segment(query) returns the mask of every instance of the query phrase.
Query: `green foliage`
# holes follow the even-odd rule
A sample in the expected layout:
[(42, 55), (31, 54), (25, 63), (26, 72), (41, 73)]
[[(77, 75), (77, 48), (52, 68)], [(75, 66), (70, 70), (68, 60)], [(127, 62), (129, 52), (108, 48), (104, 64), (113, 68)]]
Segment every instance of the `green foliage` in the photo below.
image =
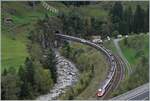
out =
[[(148, 43), (149, 43), (148, 39), (148, 35), (139, 35), (135, 36), (129, 37), (128, 38), (123, 40), (124, 41), (121, 41), (120, 45), (125, 56), (131, 65), (133, 73), (123, 81), (121, 83), (118, 89), (116, 90), (118, 91), (113, 92), (112, 96), (115, 96), (120, 94), (137, 87), (145, 83), (149, 82), (149, 68), (148, 59), (149, 57), (148, 56), (149, 54), (148, 49), (149, 51), (148, 47)], [(126, 39), (126, 41), (129, 44), (124, 44)]]
[(115, 2), (115, 3), (111, 11), (112, 21), (114, 23), (118, 23), (121, 19), (122, 21), (123, 15), (123, 7), (121, 2)]
[[(67, 49), (68, 46), (69, 47), (71, 48), (69, 52), (70, 52), (70, 54), (73, 54), (68, 56), (70, 57), (67, 58), (73, 59), (71, 60), (76, 61), (77, 65), (78, 63), (78, 68), (82, 74), (80, 77), (79, 82), (77, 84), (76, 83), (74, 87), (68, 90), (66, 94), (64, 94), (59, 98), (64, 99), (72, 99), (76, 96), (88, 86), (90, 79), (91, 81), (91, 76), (89, 75), (93, 75), (90, 73), (92, 73), (92, 69), (89, 68), (94, 68), (89, 65), (91, 63), (87, 64), (87, 62), (88, 58), (87, 57), (85, 61), (85, 55), (82, 53), (85, 51), (83, 50), (82, 49), (83, 52), (80, 53), (80, 50), (79, 50), (75, 48), (74, 48), (68, 44), (67, 45), (67, 46), (65, 45), (62, 49), (62, 51), (63, 55), (67, 55), (66, 53), (68, 52)], [(83, 59), (82, 57), (83, 55)], [(77, 55), (79, 56), (76, 56)]]
[(130, 78), (126, 78), (126, 80), (121, 83), (119, 89), (117, 91), (113, 92), (112, 96), (116, 96), (130, 90), (132, 90), (132, 89), (137, 87), (143, 84), (148, 82), (149, 80), (149, 70), (148, 63), (146, 57), (141, 57), (138, 64), (135, 64), (137, 65), (133, 68), (136, 68), (130, 76)]
[(19, 95), (20, 89), (20, 85), (21, 83), (18, 76), (13, 72), (12, 74), (12, 72), (8, 72), (5, 68), (4, 73), (2, 73), (1, 80), (1, 99), (4, 100), (17, 100)]
[(65, 54), (63, 55), (67, 57), (65, 58), (69, 58), (70, 56), (71, 47), (70, 47), (69, 43), (65, 41), (63, 47), (62, 47), (64, 50), (63, 54)]
[[(77, 64), (77, 67), (80, 72), (80, 77), (78, 82), (64, 94), (61, 97), (60, 95), (60, 99), (78, 99), (78, 95), (80, 99), (81, 96), (82, 98), (83, 99), (87, 99), (88, 97), (92, 97), (96, 96), (92, 92), (96, 92), (98, 85), (99, 87), (99, 82), (101, 81), (104, 76), (106, 72), (107, 67), (105, 63), (106, 62), (105, 60), (98, 51), (88, 46), (83, 45), (76, 43), (71, 43), (70, 45), (69, 43), (70, 50), (70, 54), (68, 58), (70, 59)], [(66, 48), (64, 45), (61, 50), (62, 55), (66, 56)], [(97, 75), (101, 74), (101, 76), (97, 76)], [(92, 93), (93, 94), (90, 94), (90, 92)]]
[[(131, 7), (123, 9), (124, 5), (119, 2), (115, 3), (113, 7), (112, 13), (113, 21), (108, 17), (108, 13), (111, 8), (112, 3), (108, 4), (103, 2), (93, 5), (88, 5), (84, 7), (80, 7), (72, 9), (72, 7), (69, 9), (63, 5), (55, 2), (50, 4), (55, 4), (56, 8), (63, 8), (59, 10), (61, 11), (66, 10), (65, 13), (58, 17), (48, 17), (55, 14), (48, 13), (38, 2), (35, 6), (33, 2), (4, 2), (3, 0), (2, 5), (2, 71), (4, 71), (2, 74), (2, 99), (33, 99), (37, 96), (44, 93), (48, 92), (56, 81), (56, 74), (55, 61), (53, 52), (48, 48), (53, 48), (55, 39), (54, 35), (56, 31), (81, 37), (86, 37), (93, 34), (98, 34), (104, 37), (108, 35), (112, 32), (116, 31), (118, 32), (111, 34), (115, 36), (120, 33), (126, 34), (130, 32), (147, 32), (149, 28), (149, 11), (148, 6), (146, 10), (143, 6), (134, 7), (133, 13)], [(79, 81), (75, 87), (70, 90), (71, 93), (66, 97), (69, 99), (74, 99), (74, 95), (78, 95), (81, 91), (85, 90), (84, 95), (91, 96), (85, 92), (89, 91), (93, 92), (100, 83), (95, 81), (101, 81), (101, 77), (96, 77), (93, 79), (94, 75), (98, 75), (97, 68), (100, 67), (99, 62), (102, 61), (98, 57), (95, 59), (96, 56), (100, 56), (95, 52), (90, 52), (91, 48), (87, 48), (90, 54), (84, 54), (85, 50), (80, 47), (78, 48), (66, 45), (63, 53), (69, 58), (79, 64), (79, 70), (83, 73)], [(138, 40), (133, 40), (135, 46), (131, 49), (126, 52), (127, 56), (131, 56), (128, 60), (132, 60), (137, 57), (139, 62), (147, 68), (147, 62), (146, 64), (148, 54), (147, 48), (144, 48), (144, 50), (138, 50), (140, 48), (138, 44), (143, 47), (148, 47), (148, 44), (144, 45), (136, 42)], [(140, 67), (139, 69), (135, 70), (135, 75), (134, 79), (137, 80), (137, 78), (144, 79), (137, 82), (140, 84), (147, 81), (147, 71), (143, 71), (142, 77), (145, 77), (145, 79), (139, 77), (136, 73), (142, 71)], [(4, 18), (10, 17), (13, 21), (12, 26), (7, 26), (4, 22)], [(25, 56), (26, 58), (29, 54), (32, 59), (27, 59), (24, 64)], [(15, 69), (20, 67), (18, 66), (24, 63), (17, 73)], [(25, 33), (29, 33), (30, 42), (28, 44), (27, 34)], [(132, 48), (131, 44), (127, 44), (127, 47)], [(128, 86), (128, 82), (127, 87), (124, 88), (131, 89), (132, 87)], [(124, 43), (131, 43), (129, 39)], [(137, 68), (141, 65), (136, 65), (133, 67)], [(90, 84), (88, 83), (92, 80), (95, 80)], [(137, 49), (137, 50), (136, 54), (133, 49)], [(86, 5), (84, 2), (80, 2), (82, 6), (82, 3)], [(104, 70), (98, 69), (104, 72), (105, 70), (102, 68)], [(128, 79), (128, 81), (132, 81), (132, 79)], [(90, 85), (89, 89), (86, 85)], [(141, 21), (136, 20), (141, 18)], [(92, 57), (92, 61), (88, 61), (91, 59)], [(101, 66), (105, 68), (105, 65)], [(91, 86), (92, 83), (95, 86)], [(48, 50), (46, 53), (45, 49)], [(135, 2), (134, 6), (137, 4)], [(132, 55), (130, 53), (134, 52)]]
[(124, 34), (128, 34), (130, 31), (130, 34), (133, 30), (133, 12), (131, 6), (129, 6), (129, 7), (125, 9), (124, 13), (123, 17), (124, 15), (124, 20), (126, 23), (127, 24), (126, 29), (126, 33)]
[(129, 6), (124, 9), (123, 10), (123, 6), (121, 2), (115, 2), (115, 4), (113, 6), (112, 10), (110, 12), (111, 20), (113, 24), (112, 27), (113, 27), (113, 31), (116, 30), (120, 32), (118, 33), (124, 34), (128, 34), (132, 32), (139, 33), (143, 32), (147, 32), (148, 30), (147, 31), (148, 26), (148, 22), (145, 22), (149, 20), (147, 17), (148, 17), (147, 12), (149, 10), (145, 10), (139, 5), (137, 5), (136, 8), (135, 12), (133, 14), (131, 6)]
[[(134, 16), (134, 32), (136, 33), (140, 33), (144, 31), (144, 23), (145, 13), (144, 15), (145, 12), (141, 7), (140, 5), (137, 5), (136, 10)], [(140, 19), (140, 20), (139, 21), (139, 19)]]
[(149, 22), (148, 24), (149, 20), (149, 7), (147, 5), (147, 8), (145, 16), (144, 24), (145, 26), (144, 25), (144, 30), (145, 32), (149, 32)]
[(28, 48), (31, 55), (33, 59), (34, 60), (40, 62), (42, 64), (43, 68), (49, 69), (51, 73), (51, 79), (53, 79), (53, 82), (56, 82), (56, 77), (55, 56), (54, 52), (52, 50), (55, 46), (54, 47), (55, 35), (56, 31), (61, 31), (62, 24), (59, 18), (57, 17), (50, 17), (46, 14), (45, 13), (45, 18), (41, 20), (37, 20), (39, 21), (35, 24), (35, 28), (32, 34), (31, 32), (29, 36), (30, 41)]
[(92, 33), (97, 34), (99, 34), (101, 31), (101, 26), (103, 22), (101, 20), (94, 18), (91, 19), (92, 32)]
[(70, 2), (64, 1), (61, 2), (68, 6), (71, 5), (78, 6), (76, 7), (83, 5), (87, 5), (91, 3), (88, 1), (72, 1)]
[(50, 71), (52, 75), (51, 76), (53, 80), (54, 83), (56, 83), (57, 79), (56, 66), (55, 67), (56, 63), (55, 56), (54, 52), (50, 49), (48, 51), (47, 58), (45, 62), (47, 63), (48, 68)]
[(18, 74), (19, 78), (20, 76), (20, 81), (22, 82), (20, 86), (19, 98), (22, 99), (35, 99), (35, 97), (41, 95), (39, 94), (44, 94), (48, 92), (51, 88), (53, 84), (53, 82), (51, 78), (53, 77), (51, 77), (51, 73), (48, 69), (40, 68), (42, 67), (40, 63), (36, 62), (33, 63), (28, 57), (25, 62), (25, 66), (24, 67), (20, 67)]
[(116, 36), (120, 33), (116, 30), (112, 32), (113, 37), (114, 36)]
[(123, 41), (125, 46), (129, 46), (129, 44), (127, 38), (125, 38), (124, 41)]
[(41, 20), (38, 20), (36, 24), (35, 23), (35, 28), (33, 32), (30, 36), (30, 41), (31, 39), (32, 43), (34, 42), (39, 44), (42, 48), (46, 49), (47, 48), (54, 48), (55, 35), (56, 31), (61, 31), (62, 29), (62, 24), (61, 20), (57, 17), (50, 17), (46, 14), (45, 13), (45, 18)]
[(2, 41), (1, 39), (2, 43), (2, 68), (0, 69), (4, 70), (2, 69), (10, 67), (12, 66), (17, 68), (15, 69), (18, 69), (20, 64), (21, 64), (25, 61), (25, 57), (28, 56), (28, 55), (25, 44), (24, 42), (20, 41), (20, 39), (18, 40), (19, 39), (15, 40), (11, 39), (12, 38), (6, 35), (3, 35), (6, 33), (3, 33), (2, 36)]
[(28, 58), (26, 58), (25, 63), (25, 74), (26, 72), (25, 76), (27, 77), (25, 77), (27, 80), (27, 82), (30, 82), (32, 86), (33, 84), (34, 86), (34, 70), (35, 72), (32, 61)]
[[(30, 7), (30, 5), (28, 5), (28, 2), (17, 2), (19, 1), (13, 2), (7, 2), (3, 1), (2, 4), (2, 8), (4, 12), (2, 12), (2, 18), (10, 17), (14, 20), (13, 21), (16, 25), (21, 24), (28, 23), (32, 21), (36, 21), (39, 18), (44, 18), (44, 14), (47, 12), (44, 7), (43, 8), (41, 4), (37, 4), (33, 7), (35, 8)], [(52, 15), (50, 16), (55, 15), (53, 13), (49, 12), (49, 15)]]
[(33, 86), (35, 82), (34, 81), (34, 77), (35, 73), (34, 75), (34, 69), (32, 61), (28, 58), (26, 58), (25, 63), (25, 65), (23, 69), (22, 66), (19, 70), (19, 76), (21, 81), (22, 81), (20, 94), (20, 98), (23, 99), (33, 99), (34, 98), (33, 91)]
[(63, 26), (63, 32), (70, 35), (81, 36), (81, 34), (84, 34), (84, 26), (83, 17), (79, 12), (74, 9), (72, 10), (71, 11), (67, 13), (63, 13), (59, 14), (59, 18), (62, 20)]
[[(18, 71), (19, 66), (23, 64), (25, 60), (25, 56), (26, 57), (29, 55), (28, 52), (26, 45), (28, 40), (27, 40), (26, 36), (34, 26), (33, 23), (34, 23), (40, 18), (44, 18), (45, 13), (47, 13), (47, 11), (42, 6), (42, 5), (36, 2), (34, 7), (32, 9), (28, 4), (28, 2), (17, 2), (19, 1), (11, 2), (7, 2), (3, 1), (2, 4), (2, 71), (3, 69), (3, 68), (7, 68), (12, 66), (16, 68)], [(5, 18), (10, 18), (13, 20), (13, 24), (10, 26), (4, 23), (4, 19), (7, 19)], [(48, 15), (50, 16), (54, 15), (49, 12)]]
[(81, 76), (80, 77), (79, 82), (78, 82), (72, 87), (68, 89), (67, 93), (64, 94), (60, 96), (60, 99), (62, 99), (65, 100), (63, 99), (68, 100), (72, 100), (79, 94), (89, 85), (89, 80), (90, 82), (92, 78), (91, 74), (92, 76), (93, 74), (92, 75), (89, 69), (88, 71), (83, 71)]
[(39, 63), (35, 63), (36, 68), (34, 77), (35, 81), (35, 87), (36, 91), (40, 94), (38, 95), (43, 94), (44, 94), (48, 92), (50, 92), (48, 91), (52, 88), (53, 84), (53, 80), (51, 79), (52, 77), (50, 76), (52, 76), (51, 72), (47, 69), (46, 69), (41, 68), (41, 65)]

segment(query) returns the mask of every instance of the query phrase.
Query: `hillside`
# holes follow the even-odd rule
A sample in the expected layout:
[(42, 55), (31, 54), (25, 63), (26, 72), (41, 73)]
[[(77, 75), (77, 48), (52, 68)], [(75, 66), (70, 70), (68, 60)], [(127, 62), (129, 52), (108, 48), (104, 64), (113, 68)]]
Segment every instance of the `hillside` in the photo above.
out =
[[(73, 99), (82, 100), (87, 99), (91, 99), (89, 98), (95, 99), (95, 93), (92, 92), (96, 92), (98, 88), (99, 87), (101, 82), (103, 81), (106, 76), (108, 69), (109, 69), (108, 66), (106, 57), (100, 52), (97, 50), (89, 46), (86, 46), (86, 45), (74, 42), (73, 42), (69, 44), (70, 50), (69, 52), (67, 49), (68, 46), (65, 46), (61, 49), (60, 50), (63, 55), (68, 58), (75, 63), (80, 72), (80, 78), (76, 85), (71, 88), (73, 89), (68, 90), (68, 92), (60, 97), (60, 99), (69, 99), (70, 96), (73, 96)], [(98, 76), (99, 75), (101, 76)]]
[(149, 65), (148, 67), (149, 63), (148, 61), (149, 57), (149, 42), (148, 35), (146, 34), (142, 34), (140, 35), (134, 35), (130, 36), (126, 39), (121, 40), (119, 43), (120, 46), (123, 53), (123, 54), (126, 58), (130, 64), (131, 65), (132, 73), (130, 76), (126, 77), (124, 81), (122, 81), (118, 89), (114, 92), (113, 93), (112, 95), (115, 96), (121, 93), (123, 93), (127, 91), (137, 87), (143, 84), (148, 82), (149, 80)]
[[(128, 2), (128, 1), (77, 1), (6, 1), (1, 1), (1, 33), (1, 66), (2, 77), (1, 85), (2, 90), (1, 92), (2, 100), (28, 100), (35, 99), (39, 96), (44, 96), (51, 91), (51, 94), (46, 97), (52, 99), (51, 95), (57, 94), (58, 99), (76, 99), (80, 100), (97, 99), (96, 94), (102, 93), (99, 95), (104, 97), (104, 99), (118, 95), (139, 86), (144, 83), (148, 82), (148, 70), (149, 42), (147, 34), (140, 34), (149, 32), (149, 2), (135, 1)], [(57, 33), (78, 37), (82, 42), (86, 44), (86, 39), (97, 44), (101, 44), (101, 39), (104, 46), (112, 51), (107, 54), (111, 63), (107, 63), (107, 58), (99, 51), (83, 44), (65, 41), (57, 35)], [(108, 93), (103, 93), (100, 85), (105, 86), (102, 82), (106, 78), (106, 74), (109, 73), (107, 86), (110, 84), (115, 85), (112, 81), (112, 77), (114, 73), (110, 73), (116, 69), (109, 70), (108, 67), (115, 68), (115, 61), (116, 61), (118, 70), (115, 77), (113, 79), (122, 76), (116, 76), (125, 74), (125, 79), (121, 81), (117, 89), (110, 86), (112, 90), (108, 90)], [(121, 48), (123, 54), (131, 65), (133, 72), (128, 76), (125, 69), (125, 73), (119, 72), (119, 67), (123, 68), (120, 62), (111, 55), (119, 52), (117, 46)], [(79, 78), (77, 82), (71, 83), (70, 81), (64, 82), (68, 77), (74, 81), (73, 75), (78, 74)], [(78, 73), (73, 73), (70, 64), (73, 64)], [(124, 36), (116, 41), (118, 45), (115, 44), (114, 38), (116, 38), (120, 35)], [(57, 49), (60, 53), (64, 59), (57, 57)], [(70, 86), (64, 86), (64, 83), (69, 83)], [(119, 84), (117, 80), (113, 80), (114, 82)], [(110, 36), (110, 41), (106, 40)], [(126, 34), (130, 37), (125, 38)], [(52, 87), (56, 88), (54, 92)], [(68, 62), (64, 62), (65, 58)], [(64, 74), (63, 78), (59, 78)], [(98, 41), (94, 41), (98, 39)]]
[[(26, 2), (2, 2), (2, 37), (2, 70), (5, 68), (17, 68), (24, 63), (25, 59), (28, 55), (27, 48), (27, 44), (28, 40), (27, 37), (30, 31), (34, 28), (33, 24), (39, 19), (43, 18), (45, 14), (47, 11), (43, 8), (41, 4), (39, 3), (33, 8)], [(9, 24), (6, 24), (3, 20), (7, 18), (11, 18), (13, 22)], [(53, 14), (49, 12), (48, 14), (51, 16)]]

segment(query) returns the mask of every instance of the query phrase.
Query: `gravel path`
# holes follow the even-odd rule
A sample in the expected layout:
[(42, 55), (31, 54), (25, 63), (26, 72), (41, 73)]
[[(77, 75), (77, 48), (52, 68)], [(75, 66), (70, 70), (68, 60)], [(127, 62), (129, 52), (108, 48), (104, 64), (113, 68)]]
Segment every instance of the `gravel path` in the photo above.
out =
[(58, 51), (55, 51), (57, 63), (56, 67), (57, 69), (57, 73), (58, 79), (57, 77), (57, 82), (52, 89), (48, 94), (39, 96), (37, 99), (38, 100), (53, 100), (61, 94), (65, 93), (66, 87), (69, 87), (76, 83), (78, 80), (79, 76), (78, 72), (79, 73), (77, 69), (74, 64), (70, 62), (70, 61), (66, 59), (62, 56), (60, 55)]
[(128, 73), (129, 76), (132, 72), (132, 69), (128, 61), (123, 54), (121, 49), (118, 43), (119, 41), (123, 39), (123, 38), (119, 39), (114, 39), (114, 44), (119, 54), (124, 61), (126, 65)]

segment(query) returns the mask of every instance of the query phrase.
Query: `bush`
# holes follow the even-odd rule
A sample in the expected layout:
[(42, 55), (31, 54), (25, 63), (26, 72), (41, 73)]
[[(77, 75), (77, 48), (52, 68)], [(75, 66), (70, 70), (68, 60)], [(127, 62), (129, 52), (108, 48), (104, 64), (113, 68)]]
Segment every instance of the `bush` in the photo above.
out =
[(1, 83), (1, 99), (4, 100), (15, 100), (19, 99), (20, 86), (21, 82), (16, 74), (15, 74), (11, 72), (6, 71), (8, 70), (4, 70), (3, 74), (2, 72)]
[[(69, 58), (71, 60), (76, 63), (78, 67), (77, 67), (80, 73), (80, 77), (77, 83), (72, 87), (74, 92), (73, 94), (75, 100), (78, 95), (80, 96), (80, 94), (83, 95), (80, 93), (84, 92), (83, 93), (87, 92), (84, 90), (87, 90), (89, 85), (89, 83), (91, 87), (92, 85), (90, 84), (91, 82), (91, 80), (95, 79), (94, 77), (96, 72), (97, 74), (99, 73), (94, 71), (96, 70), (100, 70), (98, 69), (95, 69), (95, 66), (99, 68), (102, 65), (98, 64), (100, 63), (100, 60), (102, 60), (99, 54), (99, 52), (96, 52), (98, 51), (88, 46), (82, 45), (75, 43), (68, 45), (71, 47), (71, 51), (70, 54), (71, 54)], [(60, 99), (69, 99), (70, 94), (72, 94), (69, 88), (66, 93), (61, 96), (60, 95)], [(100, 85), (99, 84), (99, 82), (94, 82), (94, 88), (92, 90), (98, 89), (97, 88), (96, 86)], [(61, 50), (61, 52), (65, 57), (64, 53), (65, 49), (64, 46)], [(103, 71), (106, 69), (102, 68), (104, 69), (99, 69), (101, 70)], [(96, 80), (98, 80), (100, 79), (96, 77), (96, 78)]]

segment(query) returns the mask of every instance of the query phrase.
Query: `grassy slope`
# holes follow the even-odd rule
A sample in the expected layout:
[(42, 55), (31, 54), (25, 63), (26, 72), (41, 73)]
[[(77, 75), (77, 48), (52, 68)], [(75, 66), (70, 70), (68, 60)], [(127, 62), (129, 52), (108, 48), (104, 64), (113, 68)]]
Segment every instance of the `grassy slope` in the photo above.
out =
[[(141, 36), (137, 35), (135, 35), (128, 38), (129, 43), (130, 41), (132, 45), (132, 41), (136, 40), (134, 41), (138, 40), (136, 41), (140, 40), (141, 42), (140, 43), (142, 44), (139, 44), (139, 47), (143, 49), (144, 56), (145, 55), (148, 59), (149, 53), (149, 44), (148, 35), (139, 35)], [(139, 51), (135, 48), (129, 48), (123, 45), (123, 41), (122, 41), (119, 43), (123, 53), (131, 65), (135, 65), (138, 61), (137, 57), (136, 56), (136, 52)], [(140, 46), (141, 45), (143, 46)]]
[[(99, 5), (104, 6), (107, 8), (106, 6), (109, 6), (109, 4), (108, 3), (105, 3), (106, 4), (106, 6), (101, 3), (101, 4), (98, 4), (98, 5), (83, 6), (78, 8), (80, 12), (82, 13), (83, 15), (86, 15), (86, 16), (98, 17), (98, 18), (103, 19), (108, 15), (108, 12), (105, 10), (104, 9), (101, 9), (101, 7), (99, 7)], [(90, 85), (76, 99), (88, 99), (88, 98), (93, 98), (95, 96), (95, 93), (92, 92), (96, 92), (94, 90), (97, 90), (97, 88), (99, 84), (99, 82), (96, 82), (100, 80), (97, 80), (98, 78), (95, 78), (91, 81)], [(147, 5), (147, 2), (124, 2), (123, 4), (126, 6), (128, 6), (131, 5), (131, 7), (133, 7), (134, 11), (137, 4), (139, 4), (142, 5), (142, 7), (144, 7), (144, 8), (146, 7), (145, 5)], [(113, 52), (116, 52), (116, 50), (114, 46), (112, 41), (108, 42), (110, 46), (107, 47), (111, 47), (110, 49), (112, 49)], [(80, 58), (85, 59), (84, 57), (81, 56)], [(98, 74), (97, 75), (99, 74), (99, 70), (97, 71)], [(94, 54), (91, 54), (91, 55), (95, 56)], [(82, 49), (84, 46), (82, 46)], [(98, 69), (100, 69), (99, 67)], [(97, 54), (97, 53), (94, 53)], [(111, 6), (111, 5), (110, 6)], [(111, 45), (110, 44), (111, 44)], [(97, 56), (97, 55), (96, 55)], [(91, 58), (91, 57), (90, 57)], [(133, 60), (133, 59), (132, 60)], [(101, 60), (102, 61), (102, 60)], [(102, 64), (101, 64), (102, 65)], [(100, 78), (99, 79), (100, 79)]]
[(149, 3), (148, 1), (135, 1), (137, 2), (133, 1), (125, 1), (127, 2), (123, 2), (123, 6), (124, 4), (127, 8), (127, 6), (131, 6), (134, 11), (135, 11), (136, 7), (136, 5), (139, 5), (146, 10)]
[(80, 14), (82, 14), (86, 16), (96, 17), (100, 19), (104, 20), (105, 16), (106, 18), (108, 14), (109, 13), (98, 5), (89, 5), (85, 6), (82, 6), (77, 9), (82, 13)]
[[(107, 2), (103, 1), (99, 1), (101, 2), (97, 2), (97, 4), (82, 6), (78, 7), (79, 11), (84, 15), (86, 16), (97, 17), (102, 20), (107, 20), (106, 18), (108, 17), (109, 9), (110, 9), (114, 6), (112, 5), (116, 2), (110, 1), (105, 1)], [(142, 8), (147, 9), (148, 2), (136, 1), (138, 2), (133, 1), (135, 2), (123, 2), (122, 0), (123, 7), (125, 8), (129, 6), (131, 6), (134, 12), (136, 8), (136, 5), (141, 5)]]
[[(83, 59), (86, 60), (85, 63), (88, 62), (92, 64), (94, 64), (95, 70), (94, 69), (95, 73), (93, 78), (90, 82), (90, 83), (86, 89), (78, 96), (77, 95), (77, 99), (83, 100), (86, 99), (95, 98), (95, 93), (92, 92), (96, 92), (99, 87), (101, 82), (103, 81), (105, 77), (107, 72), (106, 72), (108, 68), (107, 62), (105, 58), (100, 52), (95, 49), (91, 48), (90, 50), (88, 46), (86, 46), (78, 44), (77, 45), (73, 44), (73, 46), (78, 48), (86, 50), (87, 51), (80, 56), (79, 57), (79, 62), (81, 57), (83, 61)], [(79, 45), (81, 46), (78, 46)]]
[[(130, 48), (126, 46), (122, 43), (124, 43), (123, 41), (125, 40), (120, 41), (120, 46), (124, 55), (127, 59), (131, 65), (133, 71), (135, 71), (131, 79), (131, 77), (129, 78), (125, 78), (125, 80), (121, 82), (121, 83), (118, 89), (113, 92), (111, 96), (116, 96), (121, 93), (123, 93), (136, 87), (137, 87), (142, 84), (146, 82), (148, 77), (147, 78), (148, 74), (143, 74), (145, 75), (141, 74), (144, 72), (145, 73), (149, 73), (147, 69), (148, 69), (147, 65), (143, 65), (143, 67), (140, 66), (141, 62), (142, 55), (135, 56), (137, 55), (139, 50), (142, 50), (143, 54), (143, 56), (145, 56), (148, 60), (149, 56), (149, 42), (148, 35), (133, 35), (128, 38), (128, 41), (132, 47), (132, 49), (130, 46)], [(139, 81), (133, 81), (136, 76), (137, 76), (141, 77), (137, 80)], [(133, 46), (140, 47), (137, 49), (133, 47)], [(140, 68), (143, 68), (140, 72), (139, 71)], [(148, 61), (145, 61), (146, 64), (148, 64)], [(145, 72), (146, 71), (148, 72)]]
[[(28, 6), (27, 2), (2, 2), (2, 18), (6, 17), (10, 17), (9, 16), (13, 18), (15, 24), (19, 24), (26, 23), (28, 22), (37, 20), (39, 17), (42, 18), (43, 18), (45, 13), (47, 13), (50, 15), (54, 15), (51, 13), (49, 13), (43, 8), (41, 4), (37, 4), (33, 9), (29, 6)], [(12, 9), (15, 13), (12, 14), (11, 12), (13, 11), (11, 11)]]
[(24, 64), (24, 60), (27, 55), (28, 57), (28, 55), (25, 44), (19, 40), (14, 40), (9, 37), (8, 37), (4, 35), (2, 35), (2, 70), (3, 68), (14, 67), (19, 67), (19, 64), (20, 66), (23, 62)]
[(109, 40), (111, 41), (105, 41), (103, 45), (108, 49), (112, 51), (110, 52), (116, 53), (116, 51), (117, 51), (113, 41), (113, 39)]
[[(18, 68), (19, 66), (20, 65), (24, 63), (25, 57), (29, 56), (26, 48), (27, 42), (28, 41), (26, 36), (33, 27), (33, 23), (37, 21), (37, 19), (45, 17), (44, 16), (45, 12), (48, 12), (40, 5), (42, 4), (39, 4), (33, 9), (27, 5), (27, 2), (2, 2), (2, 19), (6, 18), (7, 17), (11, 17), (13, 20), (13, 24), (12, 26), (8, 26), (3, 23), (3, 19), (2, 22), (2, 42), (2, 70), (5, 68), (13, 67)], [(12, 15), (11, 10), (14, 10), (14, 12)], [(48, 13), (49, 15), (53, 15), (52, 13)], [(23, 27), (23, 24), (27, 24), (25, 25)], [(15, 39), (15, 40), (12, 39), (16, 38)]]

